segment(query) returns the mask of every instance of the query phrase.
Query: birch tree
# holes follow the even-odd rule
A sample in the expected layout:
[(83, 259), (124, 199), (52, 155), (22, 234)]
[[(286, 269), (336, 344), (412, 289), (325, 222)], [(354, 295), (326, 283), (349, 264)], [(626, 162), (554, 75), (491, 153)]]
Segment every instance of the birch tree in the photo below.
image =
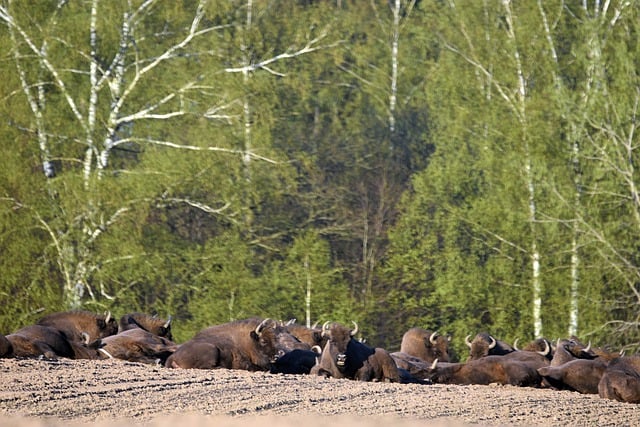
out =
[[(142, 220), (152, 207), (183, 205), (232, 224), (244, 207), (231, 188), (218, 186), (215, 199), (197, 188), (216, 184), (206, 179), (217, 162), (219, 171), (225, 170), (230, 159), (255, 160), (273, 166), (280, 160), (259, 154), (250, 143), (240, 147), (226, 141), (223, 134), (236, 123), (247, 124), (249, 119), (237, 113), (237, 105), (243, 105), (220, 76), (270, 69), (276, 63), (317, 50), (320, 38), (309, 39), (301, 47), (269, 55), (256, 62), (247, 60), (240, 68), (225, 66), (228, 45), (221, 43), (222, 35), (237, 23), (227, 19), (211, 19), (211, 15), (221, 9), (205, 0), (198, 1), (191, 10), (159, 0), (107, 3), (96, 0), (79, 4), (63, 1), (30, 9), (8, 0), (0, 5), (0, 21), (10, 34), (14, 67), (20, 77), (20, 90), (30, 107), (31, 118), (19, 118), (19, 127), (31, 135), (38, 146), (52, 210), (46, 213), (33, 207), (33, 218), (47, 234), (61, 281), (65, 307), (72, 308), (116, 299), (106, 283), (94, 280), (107, 265), (127, 263), (148, 256), (136, 243), (121, 252), (101, 253), (99, 247), (108, 243), (114, 249), (118, 238), (133, 238), (134, 234), (124, 231)], [(203, 180), (188, 190), (185, 186), (192, 176)], [(186, 166), (197, 169), (184, 175)], [(215, 138), (203, 137), (204, 133), (219, 135)]]

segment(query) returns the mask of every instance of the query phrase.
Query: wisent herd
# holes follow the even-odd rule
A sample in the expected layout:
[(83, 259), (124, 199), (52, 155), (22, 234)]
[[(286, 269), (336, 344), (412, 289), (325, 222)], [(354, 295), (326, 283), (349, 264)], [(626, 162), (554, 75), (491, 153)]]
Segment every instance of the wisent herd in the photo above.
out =
[(309, 327), (298, 324), (293, 320), (285, 322), (266, 318), (249, 318), (206, 327), (184, 343), (176, 343), (171, 332), (171, 318), (164, 319), (143, 313), (129, 313), (116, 320), (110, 313), (96, 314), (86, 311), (70, 311), (48, 314), (33, 324), (6, 335), (0, 335), (0, 357), (56, 359), (115, 359), (150, 364), (159, 364), (169, 369), (235, 369), (297, 375), (314, 375), (363, 381), (381, 381), (424, 384), (499, 384), (573, 391), (629, 403), (640, 403), (640, 355), (627, 355), (582, 343), (576, 336), (552, 341), (540, 338), (517, 348), (517, 342), (511, 345), (485, 332), (464, 338), (470, 352), (464, 361), (455, 362), (450, 349), (450, 338), (435, 331), (414, 327), (404, 332), (399, 352), (369, 346), (357, 337), (359, 329), (355, 322), (350, 326), (331, 321)]

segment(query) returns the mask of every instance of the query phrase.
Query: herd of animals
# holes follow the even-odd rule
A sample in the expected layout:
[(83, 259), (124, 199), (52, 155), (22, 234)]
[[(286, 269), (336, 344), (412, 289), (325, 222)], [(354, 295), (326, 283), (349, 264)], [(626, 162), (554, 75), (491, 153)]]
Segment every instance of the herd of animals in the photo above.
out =
[(96, 314), (86, 311), (68, 311), (46, 315), (34, 324), (26, 326), (6, 336), (0, 334), (0, 357), (34, 358), (115, 359), (151, 364), (160, 364), (168, 368), (195, 369), (213, 369), (220, 368), (270, 372), (274, 374), (303, 374), (366, 381), (382, 381), (424, 384), (500, 384), (574, 391), (629, 403), (640, 403), (640, 355), (629, 356), (584, 344), (575, 337), (560, 339), (553, 343), (544, 338), (536, 339), (519, 349), (484, 332), (465, 339), (470, 354), (465, 362), (454, 362), (449, 346), (450, 338), (422, 328), (410, 328), (403, 336), (400, 350), (396, 352), (371, 347), (357, 339), (358, 327), (328, 322), (321, 326), (306, 327), (293, 321), (285, 322), (262, 318), (250, 318), (203, 328), (189, 340), (179, 344), (174, 341), (171, 331), (171, 318), (165, 319), (143, 313), (129, 313), (116, 320), (110, 313)]

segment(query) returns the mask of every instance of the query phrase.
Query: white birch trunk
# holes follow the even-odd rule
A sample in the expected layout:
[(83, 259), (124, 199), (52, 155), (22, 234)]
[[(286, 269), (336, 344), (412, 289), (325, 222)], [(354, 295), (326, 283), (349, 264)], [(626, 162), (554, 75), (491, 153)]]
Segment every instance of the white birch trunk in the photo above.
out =
[(395, 0), (395, 4), (392, 9), (393, 15), (392, 44), (391, 47), (391, 83), (389, 101), (389, 129), (391, 134), (393, 134), (395, 130), (395, 111), (397, 99), (398, 62), (399, 35), (400, 29), (400, 18), (401, 0)]
[(310, 268), (309, 254), (305, 254), (304, 267), (306, 279), (306, 284), (305, 307), (305, 324), (307, 328), (311, 328), (311, 306), (312, 286), (312, 282)]
[(531, 156), (527, 133), (526, 104), (527, 90), (516, 37), (514, 23), (515, 17), (511, 11), (511, 0), (503, 0), (503, 3), (507, 25), (507, 34), (513, 46), (513, 53), (515, 62), (518, 85), (516, 94), (515, 105), (521, 128), (525, 167), (525, 178), (527, 185), (529, 205), (529, 219), (531, 230), (531, 249), (532, 275), (533, 324), (535, 337), (542, 337), (543, 327), (541, 314), (542, 300), (542, 287), (540, 269), (541, 255), (538, 248), (536, 228), (537, 214), (535, 187), (533, 176)]

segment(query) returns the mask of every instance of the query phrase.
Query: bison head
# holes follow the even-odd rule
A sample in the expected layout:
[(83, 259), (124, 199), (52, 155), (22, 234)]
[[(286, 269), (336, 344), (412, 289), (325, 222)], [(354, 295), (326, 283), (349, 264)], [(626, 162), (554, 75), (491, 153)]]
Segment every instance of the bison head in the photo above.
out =
[(276, 328), (277, 324), (274, 320), (267, 318), (262, 320), (251, 333), (251, 337), (256, 343), (261, 350), (262, 354), (266, 354), (273, 362), (278, 356), (278, 352)]
[(352, 322), (354, 325), (354, 329), (350, 329), (340, 324), (336, 323), (325, 322), (322, 329), (322, 336), (328, 339), (327, 345), (332, 359), (335, 361), (337, 368), (341, 370), (344, 369), (347, 363), (347, 350), (353, 338), (359, 330), (356, 322)]
[(428, 362), (438, 359), (445, 362), (449, 362), (451, 358), (449, 346), (449, 338), (432, 331), (416, 327), (408, 330), (403, 336), (400, 351)]
[(101, 338), (117, 334), (118, 330), (118, 324), (116, 320), (112, 317), (110, 311), (107, 311), (104, 316), (96, 316), (96, 323), (99, 330), (102, 331), (99, 336)]

